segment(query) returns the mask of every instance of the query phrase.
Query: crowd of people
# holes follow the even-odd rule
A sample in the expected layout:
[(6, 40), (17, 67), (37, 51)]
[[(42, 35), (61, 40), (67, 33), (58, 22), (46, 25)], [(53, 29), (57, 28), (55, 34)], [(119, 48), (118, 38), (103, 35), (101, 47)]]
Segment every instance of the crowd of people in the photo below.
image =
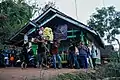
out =
[[(15, 48), (16, 47), (12, 47), (9, 49), (6, 47), (2, 50), (1, 51), (2, 54), (0, 54), (0, 63), (4, 63), (4, 66), (7, 67), (8, 65), (13, 67), (16, 66), (19, 61), (20, 61), (21, 68), (24, 69), (22, 68), (27, 68), (28, 64), (30, 63), (30, 59), (34, 61), (31, 62), (32, 65), (32, 62), (34, 66), (39, 68), (44, 67), (48, 69), (49, 67), (53, 67), (54, 69), (59, 68), (59, 69), (62, 68), (62, 64), (61, 61), (62, 63), (61, 57), (59, 53), (59, 48), (60, 42), (56, 40), (53, 41), (53, 43), (51, 43), (51, 46), (48, 50), (47, 45), (48, 44), (47, 41), (40, 39), (37, 38), (36, 40), (36, 44), (38, 45), (37, 53), (36, 57), (33, 54), (32, 48), (27, 46), (29, 45), (28, 44), (24, 44), (22, 48), (19, 56), (15, 54), (19, 53), (18, 52)], [(94, 70), (95, 68), (96, 64), (97, 52), (97, 51), (94, 45), (93, 44), (90, 50), (89, 45), (84, 45), (83, 42), (79, 42), (77, 45), (74, 43), (70, 42), (70, 46), (68, 47), (67, 51), (65, 51), (67, 54), (67, 62), (66, 66), (68, 66), (70, 68), (74, 68), (78, 69), (82, 68), (87, 69), (88, 67), (88, 61), (90, 66), (93, 66)], [(49, 60), (48, 59), (48, 54), (52, 55), (51, 56)], [(31, 56), (34, 56), (34, 57), (31, 58)], [(57, 62), (57, 66), (56, 64)]]
[(3, 50), (0, 50), (0, 65), (3, 66), (3, 64), (6, 68), (9, 64), (9, 66), (14, 66), (15, 64), (15, 60), (17, 52), (17, 51), (14, 46), (10, 46), (10, 47), (5, 46)]
[(71, 44), (71, 45), (68, 49), (68, 62), (70, 67), (73, 68), (74, 67), (78, 69), (81, 68), (87, 69), (88, 67), (88, 63), (89, 65), (89, 66), (95, 69), (96, 65), (97, 53), (97, 51), (94, 45), (93, 44), (90, 50), (89, 45), (85, 45), (81, 42), (80, 42), (76, 45), (72, 43)]

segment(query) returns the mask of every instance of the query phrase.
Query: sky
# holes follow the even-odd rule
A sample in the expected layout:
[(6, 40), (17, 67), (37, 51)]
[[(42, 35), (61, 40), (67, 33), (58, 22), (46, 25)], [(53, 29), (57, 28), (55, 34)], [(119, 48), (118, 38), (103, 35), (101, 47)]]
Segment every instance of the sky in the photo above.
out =
[(76, 0), (77, 6), (77, 14), (78, 18), (77, 19), (76, 15), (75, 0), (32, 0), (35, 1), (40, 4), (37, 5), (41, 6), (45, 4), (45, 2), (52, 1), (56, 2), (56, 6), (57, 6), (59, 10), (68, 15), (80, 21), (80, 22), (84, 22), (82, 23), (87, 24), (87, 20), (89, 19), (90, 15), (92, 15), (93, 12), (95, 12), (95, 8), (98, 8), (96, 7), (100, 8), (104, 6), (115, 6), (116, 8), (116, 10), (120, 10), (120, 0)]
[[(55, 2), (57, 7), (58, 7), (58, 10), (64, 13), (69, 16), (70, 16), (75, 19), (85, 24), (87, 24), (87, 20), (89, 20), (90, 16), (91, 14), (92, 16), (92, 12), (93, 13), (97, 10), (95, 10), (97, 7), (100, 8), (104, 6), (104, 7), (113, 6), (115, 7), (117, 11), (120, 11), (120, 0), (76, 0), (76, 7), (75, 5), (75, 0), (32, 0), (37, 2), (39, 6), (42, 6), (49, 1), (53, 1)], [(77, 17), (76, 14), (76, 9), (77, 7)], [(119, 38), (120, 38), (120, 36), (116, 36)], [(105, 44), (108, 44), (105, 42), (104, 40)], [(116, 43), (117, 42), (113, 43), (116, 44)]]

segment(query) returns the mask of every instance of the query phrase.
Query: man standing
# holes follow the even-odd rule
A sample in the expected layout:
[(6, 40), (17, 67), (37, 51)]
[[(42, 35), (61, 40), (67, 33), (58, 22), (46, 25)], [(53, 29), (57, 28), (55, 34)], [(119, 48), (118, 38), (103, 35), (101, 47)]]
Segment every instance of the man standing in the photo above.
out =
[(79, 51), (79, 55), (80, 59), (81, 67), (85, 69), (88, 68), (87, 55), (87, 48), (81, 41), (78, 47)]
[(58, 53), (58, 42), (56, 41), (53, 42), (52, 51), (52, 53), (53, 57), (52, 55), (53, 59), (53, 66), (56, 70), (56, 57), (58, 60), (58, 68), (61, 68), (61, 58), (59, 54)]
[(46, 50), (49, 51), (46, 46), (45, 41), (41, 38), (38, 37), (37, 41), (38, 47), (37, 57), (38, 61), (38, 67), (40, 67), (45, 66), (47, 69), (47, 59)]
[(78, 48), (74, 45), (76, 44), (71, 43), (71, 46), (69, 48), (69, 63), (71, 68), (73, 68), (74, 64), (77, 69), (79, 68), (79, 64), (77, 58), (76, 48)]
[(27, 68), (27, 65), (29, 61), (27, 50), (28, 43), (27, 45), (27, 43), (23, 45), (22, 54), (21, 53), (22, 57), (21, 61), (22, 60), (21, 68), (24, 69), (22, 68)]
[(5, 45), (3, 52), (4, 58), (4, 62), (6, 68), (9, 64), (9, 51), (7, 47)]

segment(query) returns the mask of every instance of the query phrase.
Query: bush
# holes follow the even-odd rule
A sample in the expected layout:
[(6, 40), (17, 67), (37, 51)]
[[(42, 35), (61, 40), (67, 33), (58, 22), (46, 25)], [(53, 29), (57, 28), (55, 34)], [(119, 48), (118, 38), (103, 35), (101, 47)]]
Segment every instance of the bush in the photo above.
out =
[(109, 55), (110, 59), (110, 62), (116, 62), (120, 61), (117, 50), (116, 52), (114, 52)]
[(118, 63), (112, 62), (114, 63), (110, 63), (105, 65), (101, 67), (97, 70), (96, 71), (96, 77), (102, 79), (107, 78), (110, 77), (108, 78), (112, 77), (110, 78), (115, 77), (120, 77), (120, 63)]
[(67, 73), (60, 75), (59, 75), (53, 79), (51, 80), (94, 80), (92, 79), (91, 78), (89, 75), (86, 75), (88, 74), (84, 72), (80, 73), (82, 72), (78, 73)]
[(114, 63), (110, 63), (102, 66), (97, 69), (94, 73), (92, 72), (87, 72), (89, 73), (84, 72), (70, 73), (72, 74), (68, 73), (65, 74), (59, 75), (53, 79), (51, 80), (98, 80), (98, 79), (102, 80), (100, 79), (105, 80), (117, 80), (115, 79), (120, 80), (120, 63), (118, 63), (112, 62)]

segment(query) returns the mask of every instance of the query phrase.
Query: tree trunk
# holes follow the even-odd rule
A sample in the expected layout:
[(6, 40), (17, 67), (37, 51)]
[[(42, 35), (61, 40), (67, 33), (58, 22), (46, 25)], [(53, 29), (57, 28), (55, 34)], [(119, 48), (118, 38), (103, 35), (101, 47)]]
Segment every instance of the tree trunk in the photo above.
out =
[(120, 55), (119, 57), (120, 53), (120, 43), (118, 39), (114, 37), (114, 38), (117, 42), (119, 47), (118, 52), (118, 62), (120, 62), (119, 59)]

